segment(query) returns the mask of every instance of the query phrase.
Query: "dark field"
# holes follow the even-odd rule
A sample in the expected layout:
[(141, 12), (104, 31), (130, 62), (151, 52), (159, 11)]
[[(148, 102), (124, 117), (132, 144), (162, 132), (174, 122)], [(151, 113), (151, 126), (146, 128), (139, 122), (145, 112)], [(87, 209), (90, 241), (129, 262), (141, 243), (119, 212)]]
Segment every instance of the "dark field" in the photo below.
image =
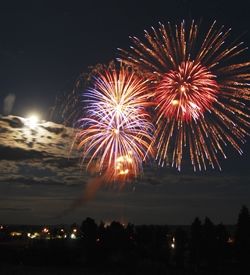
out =
[(47, 228), (37, 227), (33, 228), (36, 232), (32, 232), (32, 226), (16, 227), (14, 232), (14, 226), (1, 226), (0, 245), (0, 274), (84, 274), (88, 275), (105, 274), (130, 274), (139, 275), (156, 274), (160, 275), (199, 274), (203, 275), (214, 274), (222, 275), (249, 274), (250, 266), (250, 216), (247, 207), (242, 207), (236, 226), (225, 226), (221, 224), (215, 225), (206, 217), (203, 224), (197, 217), (190, 226), (147, 225), (135, 226), (131, 224), (124, 225), (114, 221), (108, 225), (101, 224), (97, 225), (93, 219), (87, 217), (79, 227), (75, 224), (68, 228), (45, 227)]

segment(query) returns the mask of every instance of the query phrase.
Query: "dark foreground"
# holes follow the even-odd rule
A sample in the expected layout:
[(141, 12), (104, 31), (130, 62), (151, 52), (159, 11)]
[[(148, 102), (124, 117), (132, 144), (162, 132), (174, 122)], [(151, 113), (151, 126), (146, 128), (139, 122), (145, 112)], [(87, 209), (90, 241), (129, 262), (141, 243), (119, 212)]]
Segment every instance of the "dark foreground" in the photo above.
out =
[(197, 217), (191, 226), (180, 227), (171, 227), (160, 225), (151, 225), (135, 226), (131, 224), (123, 225), (116, 221), (106, 226), (103, 222), (98, 226), (92, 218), (85, 219), (79, 227), (75, 224), (68, 228), (52, 228), (47, 227), (35, 228), (15, 228), (0, 226), (0, 274), (33, 274), (79, 274), (94, 275), (101, 274), (158, 275), (202, 274), (235, 275), (250, 275), (250, 215), (247, 207), (242, 207), (236, 226), (230, 227), (220, 224), (215, 226), (208, 217), (203, 224)]

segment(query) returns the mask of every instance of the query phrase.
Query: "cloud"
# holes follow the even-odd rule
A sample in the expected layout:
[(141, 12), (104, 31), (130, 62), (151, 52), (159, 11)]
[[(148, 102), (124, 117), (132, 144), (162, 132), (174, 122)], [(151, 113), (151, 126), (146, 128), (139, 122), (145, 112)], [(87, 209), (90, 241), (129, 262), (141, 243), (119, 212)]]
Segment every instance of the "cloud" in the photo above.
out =
[(9, 94), (4, 98), (3, 105), (3, 111), (4, 115), (8, 115), (11, 114), (15, 101), (16, 97), (15, 94), (9, 93), (11, 94)]
[(63, 126), (57, 127), (43, 126), (42, 125), (43, 128), (50, 132), (55, 134), (59, 134), (63, 132), (64, 131), (64, 127)]
[(34, 186), (39, 184), (40, 185), (50, 186), (54, 185), (61, 186), (62, 184), (62, 182), (53, 180), (53, 178), (47, 177), (41, 177), (15, 176), (7, 176), (9, 177), (1, 178), (0, 182), (5, 182), (9, 184), (16, 183), (22, 186), (26, 185), (27, 186)]
[(5, 160), (13, 160), (13, 161), (37, 158), (41, 158), (46, 156), (47, 154), (43, 152), (41, 152), (34, 150), (29, 150), (21, 148), (15, 148), (7, 146), (0, 145), (0, 159)]
[[(179, 172), (172, 168), (145, 167), (143, 175), (138, 180), (126, 185), (124, 189), (114, 188), (100, 188), (92, 200), (82, 205), (82, 198), (87, 195), (85, 187), (90, 181), (90, 177), (85, 171), (84, 167), (80, 168), (79, 153), (71, 149), (74, 133), (72, 129), (56, 123), (41, 121), (33, 130), (28, 126), (25, 118), (13, 116), (0, 117), (0, 208), (2, 220), (6, 222), (15, 223), (33, 222), (37, 223), (46, 222), (65, 223), (79, 221), (88, 215), (101, 220), (118, 218), (121, 213), (125, 215), (127, 220), (136, 223), (190, 223), (196, 215), (207, 215), (216, 221), (221, 221), (219, 217), (225, 217), (224, 222), (233, 222), (242, 203), (248, 204), (250, 193), (249, 157), (245, 154), (241, 158), (233, 159), (231, 163), (238, 163), (236, 168), (229, 164), (222, 172), (214, 171), (195, 173), (190, 170)], [(65, 216), (60, 214), (63, 210), (71, 209), (76, 203), (79, 208)], [(24, 209), (21, 215), (14, 215), (18, 210), (13, 209)]]
[[(74, 133), (72, 129), (56, 123), (43, 121), (39, 122), (36, 127), (30, 127), (27, 119), (19, 117), (13, 116), (7, 116), (5, 117), (0, 117), (0, 138), (1, 152), (5, 154), (0, 154), (0, 159), (4, 156), (8, 155), (7, 158), (11, 158), (11, 154), (15, 155), (14, 151), (16, 150), (19, 155), (22, 155), (22, 151), (25, 159), (33, 157), (37, 151), (38, 155), (34, 157), (50, 156), (55, 157), (69, 159), (79, 157), (76, 151), (71, 149)], [(30, 153), (30, 157), (26, 156)]]
[(8, 126), (10, 126), (12, 128), (22, 128), (24, 125), (23, 121), (18, 117), (10, 116), (6, 116), (8, 117), (1, 117), (1, 121), (3, 122), (7, 122), (7, 127), (3, 125), (4, 126), (0, 125), (5, 128), (4, 129), (8, 130)]
[(32, 211), (32, 209), (30, 208), (20, 208), (6, 207), (0, 207), (0, 211), (9, 212), (23, 212)]

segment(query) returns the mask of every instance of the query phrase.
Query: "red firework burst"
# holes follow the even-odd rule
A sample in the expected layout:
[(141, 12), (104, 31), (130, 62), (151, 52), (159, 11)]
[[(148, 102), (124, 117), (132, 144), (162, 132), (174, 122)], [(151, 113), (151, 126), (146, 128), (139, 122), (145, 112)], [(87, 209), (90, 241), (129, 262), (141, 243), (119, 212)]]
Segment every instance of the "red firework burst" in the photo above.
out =
[(207, 32), (202, 34), (198, 33), (198, 25), (193, 22), (189, 27), (183, 22), (173, 28), (170, 23), (166, 26), (160, 23), (159, 29), (152, 28), (151, 32), (145, 31), (145, 41), (141, 41), (136, 37), (131, 37), (133, 44), (128, 51), (121, 50), (121, 61), (126, 64), (135, 67), (153, 80), (154, 90), (154, 103), (156, 107), (156, 128), (154, 141), (157, 151), (156, 159), (160, 165), (169, 164), (176, 167), (180, 170), (185, 152), (188, 152), (194, 169), (206, 169), (208, 165), (220, 167), (220, 155), (226, 158), (225, 148), (229, 143), (242, 155), (241, 144), (246, 142), (246, 137), (249, 133), (250, 121), (249, 109), (250, 93), (250, 62), (234, 63), (234, 59), (247, 49), (240, 43), (227, 45), (226, 41), (231, 29), (225, 30), (223, 26), (217, 30), (215, 21)]
[(160, 114), (159, 119), (163, 116), (180, 120), (186, 120), (196, 119), (211, 107), (212, 103), (216, 100), (216, 96), (219, 88), (216, 82), (215, 77), (207, 68), (198, 63), (187, 61), (180, 64), (177, 70), (172, 70), (163, 75), (162, 79), (156, 87), (155, 98), (156, 105)]

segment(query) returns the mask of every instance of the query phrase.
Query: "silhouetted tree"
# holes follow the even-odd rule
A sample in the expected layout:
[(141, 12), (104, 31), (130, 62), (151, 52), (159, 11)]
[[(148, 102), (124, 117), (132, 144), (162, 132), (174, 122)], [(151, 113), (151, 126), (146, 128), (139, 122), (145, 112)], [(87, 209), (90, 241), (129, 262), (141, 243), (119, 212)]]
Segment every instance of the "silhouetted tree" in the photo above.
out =
[(135, 243), (135, 228), (133, 224), (129, 223), (128, 223), (125, 229), (126, 236), (127, 248), (131, 250), (133, 247), (134, 249)]
[(231, 250), (228, 243), (229, 235), (229, 234), (226, 228), (223, 224), (218, 224), (215, 229), (216, 239), (216, 247), (214, 253), (215, 253), (218, 266), (222, 267), (222, 266), (226, 264), (226, 260), (229, 259)]
[(87, 217), (82, 223), (80, 228), (83, 235), (83, 237), (86, 241), (88, 243), (94, 243), (96, 242), (97, 232), (97, 225), (93, 219), (89, 217)]
[(121, 223), (116, 221), (113, 221), (106, 229), (105, 237), (104, 242), (105, 248), (107, 249), (109, 262), (113, 264), (121, 263), (124, 259), (124, 252), (127, 244), (127, 240), (126, 236), (125, 229)]
[(216, 239), (215, 226), (212, 222), (208, 217), (206, 217), (204, 223), (202, 233), (202, 254), (204, 263), (206, 263), (209, 267), (213, 267), (215, 265), (216, 253)]
[(241, 210), (238, 217), (235, 240), (236, 242), (236, 250), (238, 259), (242, 268), (245, 269), (250, 266), (250, 216), (248, 208), (246, 206), (242, 206)]
[(108, 233), (109, 242), (109, 246), (113, 249), (117, 250), (121, 250), (124, 246), (127, 240), (126, 239), (125, 229), (124, 228), (122, 224), (116, 221), (113, 221), (107, 229)]
[(166, 226), (148, 225), (144, 225), (136, 227), (137, 234), (136, 232), (136, 241), (138, 245), (139, 251), (140, 256), (145, 259), (149, 258), (149, 259), (153, 260), (162, 261), (166, 263), (169, 261), (169, 246), (167, 238), (168, 231), (168, 227)]
[(191, 226), (190, 245), (190, 257), (191, 263), (194, 267), (196, 271), (199, 267), (201, 259), (201, 251), (202, 233), (202, 225), (200, 220), (197, 216)]
[(106, 229), (105, 230), (105, 225), (103, 221), (101, 221), (98, 227), (97, 231), (97, 235), (100, 242), (101, 243), (102, 243), (105, 235)]
[(128, 223), (125, 230), (127, 234), (128, 238), (130, 238), (130, 239), (134, 237), (135, 232), (135, 228), (133, 224), (129, 223)]
[(82, 233), (84, 249), (85, 249), (85, 255), (88, 263), (94, 261), (95, 257), (96, 248), (97, 232), (97, 225), (94, 220), (94, 219), (87, 217), (82, 223), (80, 228)]
[(187, 242), (187, 233), (180, 227), (176, 229), (175, 236), (175, 253), (174, 257), (176, 264), (178, 267), (182, 267), (184, 266), (185, 254)]

